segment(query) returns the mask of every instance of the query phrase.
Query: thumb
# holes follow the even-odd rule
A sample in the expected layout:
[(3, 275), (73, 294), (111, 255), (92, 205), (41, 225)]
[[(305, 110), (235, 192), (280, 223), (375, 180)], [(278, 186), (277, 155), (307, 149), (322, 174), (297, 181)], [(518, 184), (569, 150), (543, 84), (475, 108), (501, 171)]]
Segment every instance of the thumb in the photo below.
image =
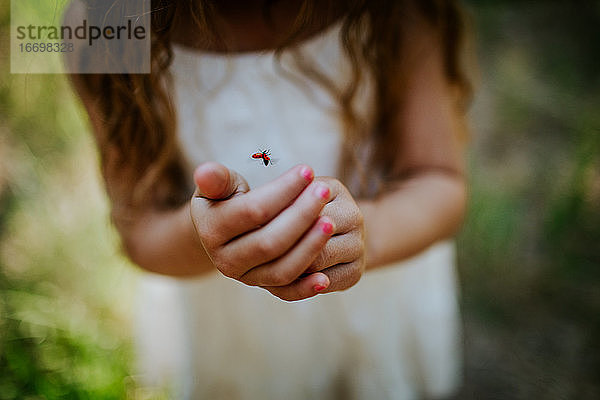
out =
[(246, 193), (249, 189), (247, 182), (241, 175), (219, 163), (215, 162), (205, 162), (197, 167), (193, 175), (196, 186), (195, 197), (202, 197), (214, 200), (225, 199), (230, 197), (237, 193)]

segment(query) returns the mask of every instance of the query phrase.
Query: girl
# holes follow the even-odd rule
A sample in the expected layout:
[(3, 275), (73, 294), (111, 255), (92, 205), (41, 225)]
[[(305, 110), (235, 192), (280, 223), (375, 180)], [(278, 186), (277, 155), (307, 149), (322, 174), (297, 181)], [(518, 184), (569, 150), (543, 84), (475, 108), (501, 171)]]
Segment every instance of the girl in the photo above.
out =
[(450, 395), (458, 384), (457, 313), (452, 243), (446, 240), (458, 229), (465, 209), (465, 187), (460, 137), (469, 87), (460, 63), (461, 24), (459, 8), (454, 1), (191, 0), (177, 1), (152, 1), (152, 73), (148, 75), (79, 75), (72, 78), (93, 123), (115, 224), (129, 258), (149, 273), (142, 278), (138, 327), (140, 362), (148, 382), (170, 383), (177, 398), (358, 398), (365, 399), (439, 397)]

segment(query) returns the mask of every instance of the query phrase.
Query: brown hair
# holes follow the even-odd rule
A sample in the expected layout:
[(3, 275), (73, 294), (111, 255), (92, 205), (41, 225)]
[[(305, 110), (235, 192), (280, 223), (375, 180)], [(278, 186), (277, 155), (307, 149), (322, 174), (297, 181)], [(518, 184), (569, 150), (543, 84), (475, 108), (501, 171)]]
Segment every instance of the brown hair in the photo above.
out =
[[(345, 4), (340, 40), (352, 66), (352, 80), (345, 89), (337, 90), (322, 72), (298, 59), (298, 63), (305, 74), (331, 90), (338, 100), (343, 118), (345, 139), (339, 169), (342, 180), (347, 179), (353, 171), (358, 171), (364, 188), (367, 179), (357, 155), (358, 144), (369, 135), (373, 138), (374, 148), (370, 156), (369, 169), (378, 173), (382, 180), (390, 178), (398, 146), (398, 136), (393, 130), (394, 119), (403, 100), (403, 74), (398, 72), (406, 37), (405, 26), (416, 17), (428, 24), (438, 37), (443, 49), (445, 71), (448, 81), (459, 89), (461, 102), (457, 107), (463, 107), (470, 95), (470, 86), (461, 63), (461, 49), (464, 27), (461, 9), (455, 0), (349, 0)], [(191, 196), (190, 179), (185, 175), (176, 139), (176, 116), (170, 96), (169, 69), (173, 56), (171, 45), (174, 22), (179, 7), (187, 7), (185, 12), (192, 17), (197, 27), (208, 40), (219, 41), (214, 25), (215, 9), (211, 1), (185, 1), (152, 0), (152, 14), (151, 75), (111, 75), (81, 76), (87, 90), (97, 96), (104, 124), (99, 145), (104, 174), (116, 172), (125, 164), (131, 176), (124, 177), (127, 207), (150, 203), (157, 207), (170, 208), (184, 203)], [(365, 72), (371, 74), (375, 85), (374, 111), (372, 130), (367, 132), (362, 129), (352, 106), (360, 80)], [(314, 10), (319, 0), (304, 0), (291, 31), (276, 51), (277, 55), (294, 44), (297, 37), (319, 17)], [(265, 19), (269, 17), (269, 8), (276, 0), (266, 1)], [(109, 153), (113, 162), (107, 163)]]

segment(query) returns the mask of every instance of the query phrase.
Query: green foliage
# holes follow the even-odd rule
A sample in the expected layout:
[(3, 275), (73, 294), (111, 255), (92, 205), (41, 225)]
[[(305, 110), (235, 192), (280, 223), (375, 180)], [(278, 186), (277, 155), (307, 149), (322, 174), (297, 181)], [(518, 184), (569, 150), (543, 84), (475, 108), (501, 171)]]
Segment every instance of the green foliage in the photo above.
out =
[(560, 398), (594, 399), (600, 397), (600, 350), (597, 340), (600, 335), (600, 132), (600, 76), (599, 41), (591, 39), (600, 37), (600, 9), (597, 2), (535, 2), (471, 1), (476, 23), (483, 83), (473, 110), (474, 130), (470, 161), (471, 181), (471, 209), (458, 243), (465, 319), (467, 363), (467, 385), (460, 398), (487, 398), (491, 394), (501, 399)]
[[(131, 311), (130, 287), (134, 282), (133, 270), (117, 253), (118, 241), (108, 222), (107, 207), (97, 170), (97, 159), (82, 111), (75, 101), (65, 75), (9, 75), (9, 57), (5, 54), (0, 57), (0, 357), (0, 399), (94, 399), (135, 397), (136, 389), (130, 370), (131, 351), (129, 322)], [(0, 7), (0, 48), (8, 49), (9, 7)]]

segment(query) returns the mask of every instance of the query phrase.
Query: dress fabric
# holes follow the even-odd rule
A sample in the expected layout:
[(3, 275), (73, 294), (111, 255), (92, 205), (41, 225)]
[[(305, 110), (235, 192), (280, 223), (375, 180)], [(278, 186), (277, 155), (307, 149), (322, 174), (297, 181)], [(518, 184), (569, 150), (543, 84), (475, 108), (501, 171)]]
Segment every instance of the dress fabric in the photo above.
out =
[[(444, 240), (409, 260), (365, 273), (359, 283), (347, 291), (317, 296), (300, 302), (283, 302), (260, 288), (248, 287), (216, 272), (199, 278), (181, 280), (150, 274), (141, 276), (137, 317), (137, 347), (141, 374), (149, 383), (169, 382), (176, 398), (213, 399), (404, 399), (450, 395), (460, 381), (460, 355), (454, 244)], [(278, 65), (272, 52), (257, 52), (228, 55), (199, 52), (175, 46), (172, 68), (174, 95), (178, 116), (178, 136), (190, 173), (198, 163), (210, 160), (218, 161), (242, 174), (252, 189), (268, 182), (298, 163), (305, 163), (313, 167), (316, 176), (335, 176), (341, 140), (341, 122), (337, 103), (325, 88), (294, 70), (291, 54), (284, 53)], [(337, 85), (343, 85), (349, 77), (349, 65), (339, 45), (339, 23), (301, 44), (299, 49), (305, 58), (328, 73)], [(367, 81), (361, 87), (355, 108), (368, 119), (372, 91)], [(268, 148), (275, 163), (265, 167), (261, 160), (251, 159), (251, 154)]]

